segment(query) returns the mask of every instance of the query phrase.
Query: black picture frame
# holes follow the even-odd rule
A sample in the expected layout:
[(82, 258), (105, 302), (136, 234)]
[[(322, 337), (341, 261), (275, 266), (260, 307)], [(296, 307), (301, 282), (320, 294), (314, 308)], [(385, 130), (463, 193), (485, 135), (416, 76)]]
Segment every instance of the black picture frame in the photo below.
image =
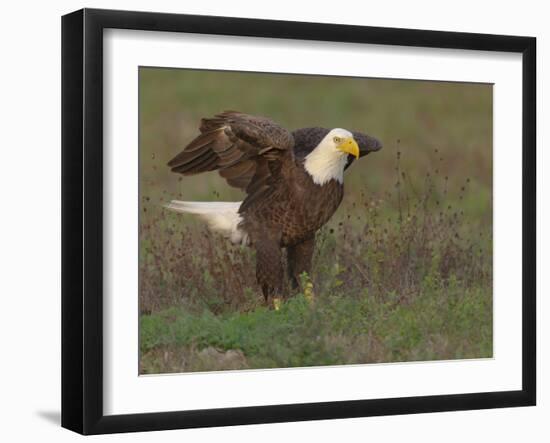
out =
[[(356, 26), (157, 13), (83, 9), (64, 16), (62, 20), (62, 426), (83, 434), (94, 434), (309, 420), (523, 406), (536, 405), (536, 82), (536, 38), (525, 37)], [(522, 54), (523, 73), (522, 146), (523, 159), (522, 356), (522, 389), (516, 391), (492, 392), (315, 403), (119, 415), (103, 415), (103, 301), (102, 297), (103, 241), (103, 86), (103, 30), (108, 28), (290, 39), (509, 52)]]

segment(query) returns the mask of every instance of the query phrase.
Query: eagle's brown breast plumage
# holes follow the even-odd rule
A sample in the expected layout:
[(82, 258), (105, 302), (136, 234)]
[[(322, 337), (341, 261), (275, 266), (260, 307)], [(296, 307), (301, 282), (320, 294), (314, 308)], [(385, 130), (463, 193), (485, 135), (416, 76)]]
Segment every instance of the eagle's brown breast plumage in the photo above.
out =
[[(256, 275), (266, 300), (284, 293), (283, 247), (287, 249), (288, 272), (292, 283), (295, 287), (301, 273), (310, 271), (316, 231), (326, 223), (340, 205), (344, 193), (343, 183), (335, 177), (317, 184), (305, 165), (306, 157), (326, 138), (329, 131), (323, 128), (305, 128), (291, 133), (266, 117), (253, 116), (234, 111), (226, 111), (212, 118), (203, 118), (200, 125), (200, 134), (181, 152), (167, 164), (173, 172), (188, 175), (217, 170), (229, 185), (246, 191), (246, 196), (229, 222), (237, 223), (233, 228), (241, 231), (249, 243), (256, 251)], [(358, 133), (352, 133), (359, 146), (359, 156), (380, 149), (381, 143), (372, 137)], [(189, 202), (174, 202), (173, 209), (205, 215), (208, 210), (184, 209), (195, 207)], [(222, 211), (228, 211), (224, 205), (217, 211), (208, 212), (209, 221), (223, 225)], [(346, 159), (342, 170), (352, 162)]]

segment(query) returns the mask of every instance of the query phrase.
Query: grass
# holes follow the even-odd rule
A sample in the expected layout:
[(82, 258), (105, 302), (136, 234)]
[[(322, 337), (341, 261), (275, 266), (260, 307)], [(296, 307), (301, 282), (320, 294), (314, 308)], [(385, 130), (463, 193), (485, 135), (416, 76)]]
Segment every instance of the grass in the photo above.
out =
[[(253, 368), (264, 368), (492, 357), (492, 93), (489, 85), (184, 71), (180, 70), (141, 69), (140, 74), (140, 373), (156, 373)], [(169, 172), (164, 163), (195, 134), (198, 118), (231, 108), (270, 116), (290, 128), (315, 125), (363, 130), (384, 140), (384, 150), (359, 161), (346, 173), (346, 193), (340, 209), (318, 235), (312, 275), (303, 275), (304, 285), (313, 282), (314, 301), (309, 303), (311, 293), (297, 293), (277, 311), (266, 310), (254, 277), (254, 253), (247, 248), (231, 245), (192, 218), (164, 211), (161, 203), (173, 198), (189, 200), (242, 200), (242, 193), (229, 187), (215, 173), (183, 178)]]
[(174, 365), (172, 360), (157, 362), (158, 349), (187, 353), (210, 347), (225, 351), (240, 349), (245, 357), (238, 368), (268, 368), (407, 361), (491, 357), (492, 347), (491, 295), (482, 288), (464, 290), (458, 285), (450, 285), (442, 291), (436, 290), (430, 281), (420, 295), (404, 306), (394, 294), (381, 301), (366, 292), (357, 298), (338, 293), (319, 298), (311, 305), (301, 293), (283, 304), (278, 312), (260, 306), (249, 312), (234, 312), (216, 315), (206, 310), (200, 314), (192, 314), (183, 309), (171, 308), (141, 318), (142, 373), (226, 369), (222, 366), (205, 368), (198, 363), (189, 367)]

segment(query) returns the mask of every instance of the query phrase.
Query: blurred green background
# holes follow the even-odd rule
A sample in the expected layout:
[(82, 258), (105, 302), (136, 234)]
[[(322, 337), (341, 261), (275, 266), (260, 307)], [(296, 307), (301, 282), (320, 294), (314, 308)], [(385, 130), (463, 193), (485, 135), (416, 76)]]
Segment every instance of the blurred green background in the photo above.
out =
[(224, 110), (236, 110), (247, 113), (268, 116), (289, 130), (311, 126), (338, 127), (365, 132), (378, 138), (385, 144), (382, 151), (355, 163), (346, 176), (346, 195), (364, 186), (381, 193), (391, 189), (396, 182), (394, 171), (397, 151), (402, 151), (401, 166), (419, 187), (427, 172), (437, 170), (444, 176), (448, 176), (450, 189), (460, 188), (467, 177), (471, 179), (475, 194), (469, 196), (467, 208), (487, 222), (492, 212), (492, 86), (485, 84), (355, 78), (150, 68), (139, 68), (141, 194), (157, 197), (163, 191), (166, 198), (214, 200), (240, 200), (243, 194), (231, 188), (214, 172), (192, 177), (182, 177), (170, 172), (165, 164), (197, 135), (200, 118), (214, 115)]

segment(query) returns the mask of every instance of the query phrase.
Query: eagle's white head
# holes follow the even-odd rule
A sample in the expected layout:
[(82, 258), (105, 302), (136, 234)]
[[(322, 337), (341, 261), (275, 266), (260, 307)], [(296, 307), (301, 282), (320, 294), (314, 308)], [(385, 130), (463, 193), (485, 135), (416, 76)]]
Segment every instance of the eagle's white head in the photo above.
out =
[(333, 179), (343, 183), (343, 175), (348, 155), (354, 155), (357, 159), (359, 156), (359, 148), (351, 132), (340, 128), (335, 128), (330, 131), (321, 141), (312, 152), (305, 157), (304, 164), (305, 169), (311, 176), (314, 182), (319, 185), (323, 185)]

